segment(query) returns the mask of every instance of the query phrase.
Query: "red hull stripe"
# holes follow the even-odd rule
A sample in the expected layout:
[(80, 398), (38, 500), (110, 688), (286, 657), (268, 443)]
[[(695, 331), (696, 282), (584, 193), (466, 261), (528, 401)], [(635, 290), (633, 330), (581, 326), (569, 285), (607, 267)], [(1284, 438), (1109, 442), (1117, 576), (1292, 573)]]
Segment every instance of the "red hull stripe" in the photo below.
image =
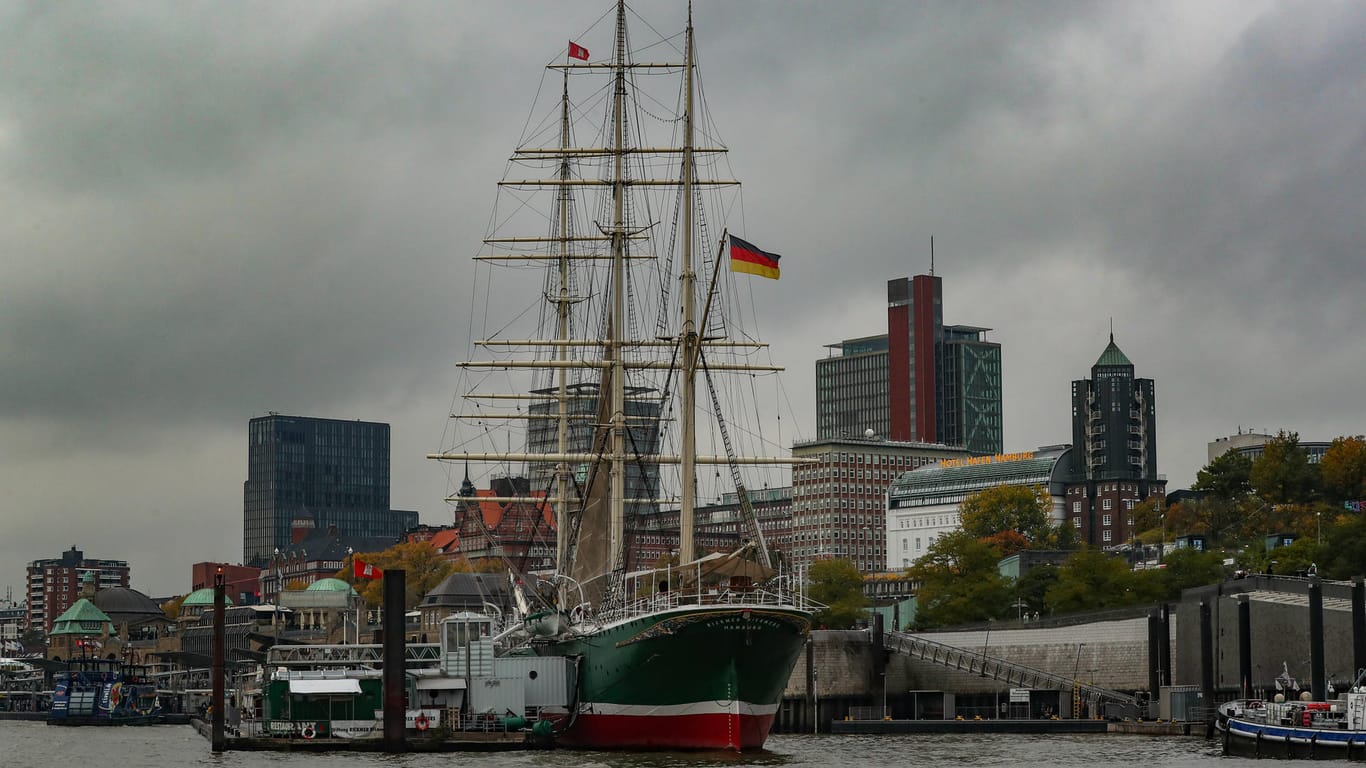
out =
[(670, 716), (641, 716), (580, 713), (571, 729), (557, 740), (558, 745), (587, 749), (733, 750), (756, 750), (762, 748), (774, 720), (774, 714), (759, 715), (721, 714)]
[(696, 715), (733, 715), (750, 716), (775, 715), (778, 709), (778, 703), (764, 705), (744, 702), (728, 702), (707, 701), (673, 705), (643, 705), (594, 702), (581, 705), (582, 709), (598, 715), (621, 715), (641, 717), (676, 717)]

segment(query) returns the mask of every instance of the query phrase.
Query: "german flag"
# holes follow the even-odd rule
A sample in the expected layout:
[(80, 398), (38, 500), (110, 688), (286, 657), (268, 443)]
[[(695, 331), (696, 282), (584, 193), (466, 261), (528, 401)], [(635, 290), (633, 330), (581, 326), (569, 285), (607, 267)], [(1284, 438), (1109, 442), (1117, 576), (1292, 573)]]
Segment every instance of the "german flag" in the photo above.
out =
[(764, 251), (750, 243), (732, 235), (730, 237), (731, 271), (757, 275), (772, 279), (779, 279), (780, 275), (779, 264), (780, 255)]

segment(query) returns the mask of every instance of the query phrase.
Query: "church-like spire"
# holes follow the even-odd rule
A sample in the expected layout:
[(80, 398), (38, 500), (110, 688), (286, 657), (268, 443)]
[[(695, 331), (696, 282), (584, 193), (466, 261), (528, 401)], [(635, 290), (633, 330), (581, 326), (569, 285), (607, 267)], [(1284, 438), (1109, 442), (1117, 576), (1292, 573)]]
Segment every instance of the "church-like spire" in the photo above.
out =
[(1133, 367), (1133, 363), (1129, 359), (1119, 348), (1116, 344), (1114, 340), (1113, 330), (1111, 330), (1109, 343), (1097, 361), (1094, 367), (1105, 367), (1124, 366)]

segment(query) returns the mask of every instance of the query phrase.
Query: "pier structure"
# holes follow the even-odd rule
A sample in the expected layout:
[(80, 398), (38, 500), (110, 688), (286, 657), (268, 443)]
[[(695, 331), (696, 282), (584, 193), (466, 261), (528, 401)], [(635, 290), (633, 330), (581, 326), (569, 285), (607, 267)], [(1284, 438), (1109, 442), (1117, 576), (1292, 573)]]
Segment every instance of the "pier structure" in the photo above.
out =
[(832, 722), (847, 720), (1068, 719), (1086, 718), (1203, 721), (1220, 702), (1245, 695), (1274, 696), (1277, 678), (1290, 674), (1302, 690), (1343, 691), (1366, 661), (1366, 586), (1360, 582), (1322, 582), (1317, 579), (1258, 575), (1185, 591), (1180, 602), (1028, 622), (1002, 621), (944, 631), (917, 633), (882, 631), (877, 622), (867, 630), (812, 631), (805, 664), (799, 663), (789, 680), (774, 728), (786, 732), (828, 731)]

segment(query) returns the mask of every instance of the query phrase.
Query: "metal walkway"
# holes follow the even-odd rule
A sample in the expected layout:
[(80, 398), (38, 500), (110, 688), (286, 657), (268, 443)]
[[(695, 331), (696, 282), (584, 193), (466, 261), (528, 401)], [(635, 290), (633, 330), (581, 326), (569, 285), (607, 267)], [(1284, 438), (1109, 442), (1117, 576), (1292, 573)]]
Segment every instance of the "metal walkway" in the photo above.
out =
[(1059, 675), (954, 646), (948, 645), (903, 632), (884, 631), (884, 647), (888, 650), (942, 666), (1001, 681), (1012, 687), (1068, 691), (1095, 702), (1106, 701), (1139, 706), (1139, 702), (1133, 695), (1085, 683), (1072, 677)]

